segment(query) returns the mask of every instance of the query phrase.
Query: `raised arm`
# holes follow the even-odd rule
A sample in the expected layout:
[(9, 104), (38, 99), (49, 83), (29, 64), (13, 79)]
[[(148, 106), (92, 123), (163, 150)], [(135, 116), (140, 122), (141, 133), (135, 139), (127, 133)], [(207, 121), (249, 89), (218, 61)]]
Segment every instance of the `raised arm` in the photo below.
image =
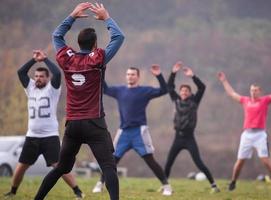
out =
[(151, 67), (151, 72), (158, 80), (160, 87), (158, 88), (152, 88), (149, 92), (150, 98), (153, 98), (161, 96), (167, 93), (167, 85), (163, 76), (160, 69), (160, 66), (156, 64), (153, 64)]
[(29, 83), (30, 79), (28, 75), (28, 72), (32, 66), (36, 63), (36, 60), (33, 58), (31, 59), (20, 68), (17, 72), (19, 79), (21, 83), (24, 88), (28, 88), (27, 87)]
[(205, 85), (194, 73), (192, 69), (188, 67), (183, 67), (183, 73), (187, 76), (191, 78), (192, 78), (193, 81), (197, 87), (197, 91), (195, 95), (195, 98), (194, 98), (197, 103), (199, 103), (201, 100), (205, 91), (206, 86)]
[(116, 98), (117, 96), (118, 91), (118, 87), (109, 87), (105, 81), (104, 81), (103, 85), (104, 93), (105, 94), (112, 97)]
[(222, 83), (227, 94), (235, 100), (239, 102), (240, 102), (241, 96), (237, 93), (235, 91), (230, 84), (227, 79), (224, 73), (223, 72), (219, 72), (218, 74), (218, 78), (221, 83)]
[(77, 5), (70, 15), (57, 27), (53, 33), (52, 38), (54, 47), (57, 52), (66, 45), (64, 38), (65, 35), (69, 30), (74, 22), (77, 18), (84, 18), (89, 16), (87, 15), (83, 12), (91, 7), (91, 3), (85, 2), (86, 3), (81, 3)]
[(110, 17), (108, 11), (104, 8), (103, 4), (99, 4), (97, 3), (92, 5), (90, 9), (92, 12), (96, 14), (95, 17), (98, 20), (103, 20), (105, 23), (110, 34), (110, 41), (105, 50), (105, 64), (107, 64), (113, 57), (117, 52), (121, 46), (124, 40), (124, 35), (115, 21), (111, 18)]
[(175, 83), (174, 83), (175, 81), (176, 73), (181, 69), (183, 65), (181, 61), (179, 61), (173, 65), (171, 74), (170, 74), (167, 85), (168, 89), (168, 91), (172, 100), (173, 101), (177, 99), (179, 95), (176, 93), (175, 88)]

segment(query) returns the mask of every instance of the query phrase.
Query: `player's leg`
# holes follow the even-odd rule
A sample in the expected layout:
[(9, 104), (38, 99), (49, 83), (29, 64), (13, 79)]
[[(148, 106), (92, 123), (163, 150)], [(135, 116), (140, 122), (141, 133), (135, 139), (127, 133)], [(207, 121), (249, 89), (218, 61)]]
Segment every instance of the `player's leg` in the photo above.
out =
[(255, 138), (254, 146), (257, 151), (259, 157), (261, 161), (266, 168), (269, 172), (270, 174), (271, 172), (271, 161), (269, 157), (269, 151), (268, 140), (266, 132), (264, 130), (260, 130), (262, 131), (257, 132), (257, 138)]
[[(114, 157), (116, 164), (117, 165), (120, 160), (124, 155), (131, 147), (129, 133), (127, 133), (121, 129), (119, 129), (116, 134), (114, 140), (114, 146), (115, 148)], [(105, 181), (105, 177), (102, 172), (101, 175), (101, 176), (99, 181), (97, 182), (92, 190), (93, 193), (98, 193), (102, 192)]]
[(60, 152), (59, 160), (57, 166), (47, 174), (42, 183), (35, 197), (35, 200), (43, 200), (44, 198), (51, 189), (56, 183), (61, 176), (68, 173), (72, 170), (75, 160), (77, 153), (79, 152), (82, 141), (80, 139), (81, 136), (80, 121), (69, 121), (66, 126), (66, 128)]
[(187, 149), (189, 152), (194, 162), (199, 169), (201, 171), (205, 174), (208, 180), (211, 185), (212, 189), (211, 191), (212, 193), (219, 192), (219, 189), (218, 189), (216, 184), (214, 180), (212, 175), (209, 170), (203, 162), (200, 156), (199, 150), (195, 139), (196, 138), (192, 137), (186, 139), (186, 145)]
[(237, 160), (234, 165), (232, 175), (231, 181), (229, 185), (228, 190), (231, 191), (235, 189), (236, 187), (236, 182), (240, 174), (242, 169), (245, 162), (245, 159), (237, 159)]
[(171, 170), (172, 167), (175, 160), (177, 156), (183, 148), (182, 142), (183, 144), (182, 140), (179, 139), (175, 137), (175, 138), (168, 154), (167, 159), (165, 166), (165, 173), (166, 177), (168, 177), (169, 178)]
[[(111, 200), (118, 200), (119, 198), (119, 183), (117, 173), (115, 160), (113, 154), (114, 149), (112, 141), (110, 134), (107, 130), (106, 125), (102, 126), (102, 123), (92, 120), (84, 121), (83, 125), (85, 142), (87, 144), (88, 144), (92, 151), (101, 169), (104, 176), (105, 182), (106, 187), (109, 193), (110, 197)], [(98, 119), (101, 120), (105, 120), (103, 119)]]
[[(58, 136), (54, 136), (50, 137), (42, 138), (41, 147), (42, 153), (45, 159), (47, 166), (53, 166), (54, 168), (57, 166), (58, 158), (59, 160), (60, 145), (60, 141)], [(84, 195), (78, 186), (77, 187), (76, 181), (72, 173), (67, 173), (69, 174), (64, 174), (62, 177), (65, 182), (71, 187), (74, 193), (77, 198), (82, 198), (85, 196)]]
[(19, 162), (16, 166), (12, 179), (12, 183), (10, 191), (7, 193), (3, 195), (6, 196), (12, 196), (16, 195), (17, 190), (19, 186), (23, 179), (25, 172), (29, 167), (31, 165), (20, 163)]
[(23, 179), (25, 173), (28, 168), (33, 164), (34, 164), (40, 154), (39, 149), (39, 138), (34, 138), (26, 137), (19, 159), (19, 161), (14, 172), (14, 174), (12, 178), (12, 182), (11, 189), (8, 193), (5, 194), (5, 196), (11, 196), (16, 194), (17, 190), (21, 183)]
[(168, 196), (172, 194), (172, 189), (162, 168), (158, 163), (153, 157), (154, 149), (148, 127), (146, 126), (142, 126), (140, 127), (136, 127), (132, 129), (130, 135), (132, 135), (132, 148), (143, 158), (146, 163), (150, 168), (158, 179), (159, 179), (162, 184), (161, 191), (162, 189), (162, 194)]
[[(103, 173), (101, 173), (100, 180), (97, 182), (92, 190), (93, 193), (99, 193), (103, 191), (103, 189), (105, 181), (105, 175), (104, 177)], [(121, 158), (115, 157), (114, 155), (114, 157), (116, 164), (117, 166)]]
[(228, 188), (229, 191), (233, 191), (236, 187), (236, 183), (238, 178), (245, 163), (245, 160), (251, 158), (253, 153), (253, 138), (251, 138), (252, 134), (249, 134), (246, 130), (241, 134), (239, 147), (238, 152), (237, 160), (234, 165), (232, 175), (231, 181)]

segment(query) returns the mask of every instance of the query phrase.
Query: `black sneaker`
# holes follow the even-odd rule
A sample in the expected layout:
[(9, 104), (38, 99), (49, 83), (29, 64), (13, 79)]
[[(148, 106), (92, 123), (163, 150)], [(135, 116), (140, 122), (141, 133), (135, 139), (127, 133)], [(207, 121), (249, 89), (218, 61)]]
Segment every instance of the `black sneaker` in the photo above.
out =
[(235, 190), (236, 187), (236, 183), (235, 182), (231, 182), (228, 186), (228, 190), (231, 191)]
[(85, 194), (81, 192), (77, 192), (75, 193), (76, 199), (77, 200), (82, 200), (85, 196)]

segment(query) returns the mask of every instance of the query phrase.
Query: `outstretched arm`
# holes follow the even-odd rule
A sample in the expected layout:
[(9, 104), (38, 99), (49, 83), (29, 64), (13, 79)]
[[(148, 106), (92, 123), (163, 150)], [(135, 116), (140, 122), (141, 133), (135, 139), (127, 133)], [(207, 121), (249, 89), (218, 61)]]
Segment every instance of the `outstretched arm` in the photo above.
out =
[(219, 72), (218, 74), (218, 78), (221, 83), (222, 83), (227, 94), (235, 100), (239, 102), (240, 102), (241, 96), (237, 93), (235, 91), (230, 84), (227, 79), (224, 73), (223, 72)]
[(114, 98), (118, 97), (117, 96), (118, 91), (118, 87), (110, 86), (109, 87), (105, 81), (104, 80), (103, 86), (104, 90), (104, 94), (105, 94)]
[(110, 41), (105, 50), (105, 64), (107, 64), (113, 57), (117, 52), (121, 46), (124, 40), (124, 35), (119, 27), (115, 21), (111, 18), (110, 17), (108, 12), (102, 4), (101, 4), (96, 3), (91, 5), (90, 10), (95, 14), (95, 18), (98, 20), (103, 20), (105, 23), (110, 34)]
[(173, 65), (172, 72), (169, 77), (167, 85), (168, 89), (168, 91), (172, 100), (173, 101), (177, 99), (178, 97), (178, 95), (175, 90), (175, 86), (174, 82), (175, 82), (176, 73), (181, 69), (183, 65), (181, 61), (179, 61)]
[(91, 4), (87, 2), (84, 3), (81, 3), (77, 5), (70, 15), (57, 27), (53, 33), (52, 37), (53, 41), (53, 44), (57, 52), (66, 45), (64, 38), (65, 35), (69, 30), (74, 22), (77, 18), (81, 18), (88, 17), (88, 15), (87, 15), (83, 12), (91, 7)]
[(183, 69), (183, 73), (187, 76), (191, 78), (192, 78), (193, 81), (197, 87), (197, 91), (195, 95), (195, 100), (198, 104), (200, 102), (202, 98), (206, 88), (205, 84), (195, 75), (191, 68), (187, 67), (184, 67)]

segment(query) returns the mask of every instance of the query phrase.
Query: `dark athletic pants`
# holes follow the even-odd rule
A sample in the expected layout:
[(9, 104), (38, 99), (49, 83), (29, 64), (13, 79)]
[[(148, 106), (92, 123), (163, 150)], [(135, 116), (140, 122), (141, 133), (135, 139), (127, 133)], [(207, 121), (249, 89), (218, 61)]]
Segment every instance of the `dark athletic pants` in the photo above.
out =
[[(163, 185), (168, 184), (168, 182), (167, 177), (166, 177), (164, 172), (160, 165), (159, 165), (155, 159), (154, 160), (153, 154), (149, 154), (142, 156), (142, 157), (146, 163), (153, 172)], [(104, 175), (102, 175), (100, 181), (104, 183), (105, 182), (105, 178)], [(115, 157), (116, 163), (117, 164), (118, 164), (121, 158)]]
[(96, 159), (100, 166), (105, 177), (105, 183), (110, 195), (110, 200), (119, 200), (119, 184), (117, 175), (116, 170), (116, 166), (113, 154), (113, 146), (111, 138), (109, 133), (106, 128), (105, 122), (101, 121), (105, 119), (101, 119), (97, 120), (76, 120), (67, 122), (64, 136), (60, 153), (60, 158), (57, 167), (49, 172), (49, 173), (44, 179), (34, 200), (43, 200), (44, 198), (51, 189), (62, 175), (68, 173), (72, 170), (77, 154), (80, 148), (81, 144), (86, 143), (91, 149)]
[(172, 166), (176, 158), (180, 151), (184, 149), (188, 150), (194, 162), (199, 169), (201, 171), (205, 174), (210, 184), (214, 184), (214, 180), (210, 172), (206, 166), (201, 159), (197, 144), (195, 139), (193, 135), (188, 137), (181, 136), (177, 132), (176, 135), (170, 150), (165, 167), (165, 173), (167, 177), (169, 177)]

